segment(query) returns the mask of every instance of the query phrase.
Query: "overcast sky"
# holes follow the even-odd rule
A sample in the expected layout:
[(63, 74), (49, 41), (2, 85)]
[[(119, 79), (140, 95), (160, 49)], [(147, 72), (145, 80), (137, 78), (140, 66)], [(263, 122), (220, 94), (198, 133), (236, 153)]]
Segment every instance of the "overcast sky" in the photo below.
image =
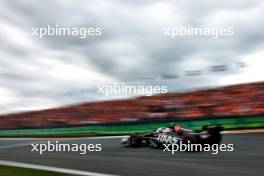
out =
[[(137, 83), (139, 77), (154, 77), (154, 80), (144, 80), (146, 85), (167, 85), (170, 91), (184, 91), (201, 87), (213, 87), (247, 82), (264, 81), (264, 25), (263, 21), (264, 13), (264, 1), (258, 0), (248, 0), (242, 1), (224, 0), (214, 1), (208, 0), (202, 1), (189, 0), (173, 1), (137, 0), (132, 1), (116, 0), (71, 0), (67, 1), (59, 0), (12, 0), (6, 1), (0, 0), (0, 113), (7, 113), (19, 111), (47, 108), (76, 103), (99, 100), (119, 98), (119, 95), (107, 97), (101, 94), (97, 94), (96, 86), (111, 82)], [(230, 37), (222, 37), (215, 39), (208, 37), (182, 37), (172, 39), (163, 35), (164, 27), (174, 27), (181, 25), (188, 25), (192, 27), (233, 27), (234, 35)], [(101, 27), (103, 32), (102, 36), (82, 39), (75, 36), (57, 37), (51, 36), (40, 39), (32, 34), (32, 28), (47, 27), (47, 25), (57, 25), (69, 27)], [(208, 68), (215, 65), (227, 65), (227, 71), (211, 73)], [(198, 76), (188, 77), (183, 74), (189, 70), (201, 70), (202, 74)], [(179, 79), (161, 79), (163, 74), (174, 74), (179, 75)], [(238, 67), (238, 62), (243, 62), (248, 66), (244, 68)]]

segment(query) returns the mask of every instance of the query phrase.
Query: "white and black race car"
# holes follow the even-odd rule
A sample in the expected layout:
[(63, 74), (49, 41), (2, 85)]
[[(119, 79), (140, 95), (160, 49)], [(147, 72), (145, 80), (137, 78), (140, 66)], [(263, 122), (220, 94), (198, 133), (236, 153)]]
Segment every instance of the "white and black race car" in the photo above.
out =
[(208, 125), (203, 127), (202, 130), (198, 131), (190, 130), (192, 129), (187, 129), (173, 123), (168, 127), (166, 128), (159, 128), (156, 130), (150, 133), (143, 134), (137, 135), (139, 134), (132, 135), (126, 138), (123, 138), (121, 142), (124, 146), (129, 147), (139, 147), (148, 146), (156, 148), (163, 148), (164, 144), (177, 144), (181, 141), (182, 143), (201, 144), (218, 144), (222, 141), (222, 137), (220, 132), (224, 129), (222, 127), (215, 125)]

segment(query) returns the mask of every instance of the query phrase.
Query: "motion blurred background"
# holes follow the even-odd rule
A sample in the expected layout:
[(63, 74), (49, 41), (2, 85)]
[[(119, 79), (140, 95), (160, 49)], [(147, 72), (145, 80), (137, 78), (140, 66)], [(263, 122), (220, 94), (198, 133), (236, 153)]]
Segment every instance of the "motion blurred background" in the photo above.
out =
[[(222, 1), (217, 2), (203, 1), (198, 5), (190, 1), (140, 1), (126, 2), (117, 0), (96, 2), (79, 0), (75, 1), (34, 1), (13, 0), (0, 2), (0, 36), (1, 40), (0, 71), (1, 120), (0, 129), (39, 128), (104, 125), (110, 123), (118, 125), (175, 121), (238, 118), (233, 125), (226, 121), (226, 127), (231, 129), (238, 128), (240, 123), (242, 128), (263, 127), (264, 97), (263, 44), (264, 39), (262, 18), (264, 3), (258, 0), (238, 2)], [(109, 83), (115, 83), (138, 84), (154, 86), (167, 86), (169, 93), (147, 97), (140, 95), (129, 95), (113, 94), (109, 96), (97, 93), (97, 85), (105, 85)], [(224, 27), (233, 29), (233, 35), (215, 38), (203, 36), (181, 37), (171, 38), (164, 35), (164, 28), (181, 26), (196, 27)], [(98, 27), (102, 29), (102, 35), (83, 38), (76, 36), (45, 36), (41, 38), (32, 34), (32, 28), (44, 28), (48, 25), (66, 27)], [(204, 123), (224, 123), (219, 121), (204, 121)], [(187, 126), (198, 128), (191, 123), (186, 122)], [(0, 135), (10, 134), (3, 131)], [(84, 133), (89, 135), (90, 131)]]
[[(128, 1), (116, 0), (67, 0), (44, 0), (0, 0), (0, 175), (36, 176), (65, 175), (65, 168), (70, 169), (72, 174), (87, 175), (103, 175), (99, 173), (133, 176), (138, 175), (183, 175), (199, 175), (234, 176), (263, 175), (264, 84), (264, 22), (264, 1), (256, 0), (234, 1), (230, 0), (212, 1), (179, 0), (175, 1), (141, 0)], [(119, 135), (149, 132), (157, 128), (169, 125), (172, 121), (185, 127), (197, 130), (201, 129), (203, 125), (218, 124), (225, 128), (223, 143), (234, 144), (235, 152), (223, 152), (214, 156), (205, 152), (195, 153), (178, 153), (174, 157), (165, 152), (149, 149), (129, 149), (120, 147)], [(52, 152), (41, 156), (37, 153), (31, 152), (30, 144), (47, 143), (47, 140), (81, 144), (99, 143), (104, 148), (102, 152), (91, 152), (86, 156), (70, 152)], [(111, 94), (107, 96), (98, 92), (98, 87), (113, 84), (152, 86), (166, 86), (169, 92), (150, 96), (143, 94)], [(213, 37), (207, 36), (177, 36), (173, 38), (164, 34), (166, 28), (176, 28), (180, 26), (195, 28), (231, 28), (234, 35)], [(73, 35), (57, 36), (53, 35), (40, 37), (32, 34), (33, 29), (47, 28), (47, 26), (73, 28), (100, 28), (103, 35), (82, 37)], [(35, 169), (43, 169), (50, 170), (49, 165), (58, 173), (43, 172)], [(27, 167), (35, 170), (22, 169), (18, 167)], [(255, 133), (244, 134), (248, 130)]]

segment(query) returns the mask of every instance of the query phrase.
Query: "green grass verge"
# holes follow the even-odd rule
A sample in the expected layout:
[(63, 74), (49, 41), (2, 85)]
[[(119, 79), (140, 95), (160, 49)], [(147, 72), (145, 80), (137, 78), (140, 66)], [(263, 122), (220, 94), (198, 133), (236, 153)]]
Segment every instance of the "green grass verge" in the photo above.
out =
[(77, 175), (66, 174), (54, 172), (45, 171), (34, 169), (30, 169), (17, 167), (9, 166), (4, 166), (0, 165), (0, 175), (3, 176), (63, 176), (75, 176)]
[[(36, 129), (28, 129), (6, 130), (0, 130), (0, 137), (60, 137), (83, 136), (89, 136), (112, 135), (124, 135), (134, 133), (143, 133), (148, 132), (160, 127), (164, 126), (168, 126), (170, 122), (161, 122), (159, 123), (150, 123), (138, 124), (116, 125), (108, 125), (104, 126), (102, 125), (92, 126), (72, 127), (58, 128)], [(218, 119), (195, 120), (193, 121), (180, 121), (176, 123), (185, 127), (197, 130), (201, 129), (202, 126), (207, 125), (214, 124), (218, 124), (227, 129), (235, 129), (258, 128), (264, 128), (264, 117), (260, 116), (256, 117), (237, 117)]]

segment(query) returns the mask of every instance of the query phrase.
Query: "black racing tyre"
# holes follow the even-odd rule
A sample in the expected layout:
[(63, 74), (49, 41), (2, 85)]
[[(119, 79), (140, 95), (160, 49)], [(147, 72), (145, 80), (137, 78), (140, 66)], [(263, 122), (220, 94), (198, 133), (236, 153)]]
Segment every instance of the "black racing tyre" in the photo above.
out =
[(222, 130), (223, 132), (223, 128), (221, 126), (217, 125), (207, 125), (203, 126), (202, 130), (205, 131), (207, 131), (211, 134), (219, 134)]
[(192, 144), (197, 144), (198, 142), (197, 137), (193, 135), (192, 135), (187, 134), (183, 136), (182, 141), (184, 144), (189, 144), (187, 143)]
[(213, 135), (210, 139), (209, 144), (212, 144), (210, 145), (215, 144), (220, 144), (222, 140), (222, 135), (220, 134), (217, 134)]
[[(183, 144), (189, 145), (194, 144), (198, 144), (198, 140), (196, 136), (195, 135), (191, 135), (187, 134), (183, 136), (182, 140)], [(186, 150), (186, 152), (199, 152), (195, 150), (190, 149), (192, 150), (187, 149), (189, 150)]]
[(131, 137), (129, 139), (129, 146), (134, 148), (139, 147), (140, 147), (142, 143), (141, 138), (140, 136), (136, 135), (131, 135)]

